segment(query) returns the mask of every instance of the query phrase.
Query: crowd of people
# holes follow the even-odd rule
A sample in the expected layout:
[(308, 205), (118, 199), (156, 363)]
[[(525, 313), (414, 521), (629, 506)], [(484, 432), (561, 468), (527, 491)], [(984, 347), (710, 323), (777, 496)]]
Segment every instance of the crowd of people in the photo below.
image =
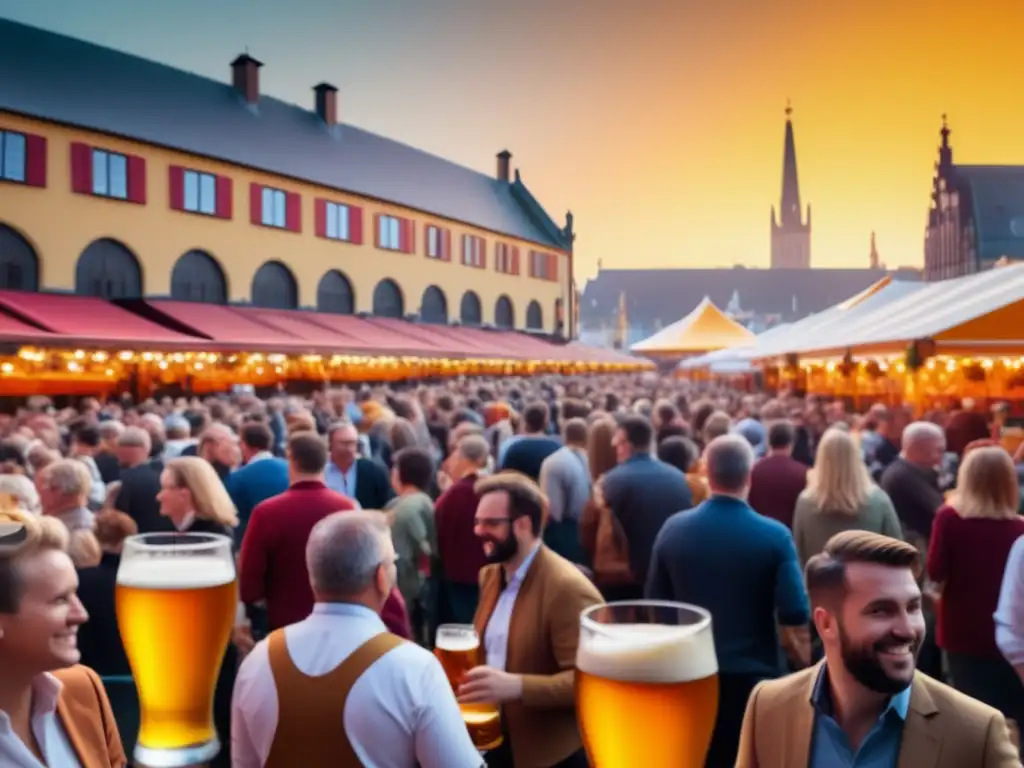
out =
[[(1000, 444), (1001, 411), (985, 412), (966, 402), (915, 421), (910, 408), (874, 405), (856, 414), (846, 402), (785, 393), (773, 397), (645, 374), (636, 376), (474, 380), (332, 389), (301, 397), (284, 394), (105, 402), (87, 398), (64, 410), (39, 397), (0, 419), (0, 521), (21, 521), (28, 534), (0, 551), (0, 765), (21, 768), (125, 765), (139, 723), (129, 664), (118, 631), (114, 595), (121, 550), (129, 535), (163, 532), (223, 533), (235, 542), (240, 605), (216, 687), (213, 718), (224, 745), (213, 766), (373, 766), (393, 768), (571, 768), (588, 764), (575, 712), (574, 675), (581, 612), (599, 603), (648, 598), (694, 604), (711, 612), (720, 694), (707, 768), (819, 766), (1019, 766), (1017, 724), (1024, 720), (1024, 528), (1018, 460)], [(481, 640), (481, 662), (453, 687), (432, 652), (438, 626), (474, 624)], [(458, 704), (500, 704), (503, 744), (481, 756), (468, 735)]]

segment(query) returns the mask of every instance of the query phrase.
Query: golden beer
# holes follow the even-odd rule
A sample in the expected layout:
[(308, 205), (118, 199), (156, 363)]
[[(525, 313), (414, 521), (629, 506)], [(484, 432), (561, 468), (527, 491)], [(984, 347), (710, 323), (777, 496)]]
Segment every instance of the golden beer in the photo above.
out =
[(588, 757), (593, 768), (702, 768), (716, 722), (719, 695), (716, 657), (709, 615), (704, 610), (679, 604), (638, 601), (594, 607), (583, 613), (577, 656), (576, 687), (577, 716)]
[[(443, 625), (438, 628), (435, 644), (435, 655), (439, 660), (452, 687), (456, 692), (468, 671), (482, 663), (479, 638), (474, 627), (470, 625)], [(460, 709), (474, 745), (481, 751), (491, 750), (499, 746), (503, 739), (501, 727), (500, 712), (496, 704), (460, 704)]]
[(119, 630), (132, 671), (140, 706), (140, 728), (135, 754), (136, 760), (153, 768), (188, 765), (211, 759), (221, 750), (212, 715), (214, 691), (235, 618), (237, 601), (237, 586), (229, 538), (210, 534), (155, 534), (127, 539), (117, 577), (116, 608)]

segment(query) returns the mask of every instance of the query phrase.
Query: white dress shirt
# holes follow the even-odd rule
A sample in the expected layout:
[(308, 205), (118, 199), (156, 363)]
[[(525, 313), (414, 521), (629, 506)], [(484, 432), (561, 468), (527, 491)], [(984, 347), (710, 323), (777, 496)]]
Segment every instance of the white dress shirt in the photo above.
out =
[(33, 683), (32, 706), (30, 721), (31, 729), (45, 762), (41, 763), (13, 730), (10, 719), (6, 712), (0, 711), (0, 765), (4, 768), (45, 768), (49, 766), (56, 768), (80, 768), (80, 763), (56, 712), (57, 703), (63, 684), (50, 674), (44, 673), (36, 678)]
[(486, 653), (486, 666), (506, 672), (508, 638), (510, 623), (515, 602), (525, 576), (539, 549), (541, 542), (538, 541), (522, 563), (501, 593), (486, 627), (484, 641)]
[[(449, 683), (439, 662), (425, 649), (409, 641), (387, 653), (371, 665), (351, 688), (342, 716), (344, 731), (365, 768), (481, 768), (483, 760), (473, 745)], [(309, 618), (285, 628), (285, 641), (292, 661), (301, 673), (318, 677), (331, 671), (359, 647), (379, 633), (388, 631), (379, 616), (364, 606), (348, 604), (317, 604)], [(233, 768), (262, 768), (270, 754), (279, 716), (277, 691), (270, 666), (267, 640), (260, 641), (239, 668), (234, 690), (232, 709), (232, 748)]]

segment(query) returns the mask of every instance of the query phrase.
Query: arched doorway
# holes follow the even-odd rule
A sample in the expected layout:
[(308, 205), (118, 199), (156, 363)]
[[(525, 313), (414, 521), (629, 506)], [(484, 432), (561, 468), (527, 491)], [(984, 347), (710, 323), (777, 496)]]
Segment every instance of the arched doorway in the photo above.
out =
[(0, 224), (0, 289), (22, 291), (38, 291), (39, 260), (34, 248), (18, 231), (8, 226)]
[(429, 323), (444, 324), (448, 322), (448, 312), (446, 295), (439, 287), (432, 285), (426, 288), (421, 299), (420, 314), (420, 319), (424, 322)]
[(75, 292), (80, 295), (93, 296), (109, 300), (114, 299), (134, 299), (142, 297), (142, 279), (141, 268), (135, 255), (124, 245), (114, 239), (104, 238), (92, 242), (79, 256), (76, 267)]
[(495, 307), (495, 325), (500, 328), (515, 328), (515, 319), (514, 308), (511, 300), (507, 295), (502, 295), (497, 300)]
[(275, 309), (296, 309), (298, 305), (298, 292), (297, 283), (293, 274), (287, 266), (278, 261), (267, 261), (258, 269), (253, 278), (251, 302), (254, 306)]
[(191, 250), (179, 257), (172, 270), (171, 281), (171, 297), (176, 300), (216, 304), (227, 304), (226, 280), (222, 269), (212, 256), (202, 250)]
[(528, 306), (526, 316), (526, 327), (530, 330), (543, 330), (543, 312), (539, 302), (533, 299)]
[(372, 305), (372, 313), (377, 316), (400, 319), (404, 317), (404, 299), (401, 289), (395, 281), (389, 278), (385, 278), (378, 282), (374, 290)]
[(565, 332), (564, 306), (562, 297), (555, 300), (554, 310), (555, 326), (554, 331), (556, 335), (564, 336)]
[(353, 314), (355, 310), (354, 291), (351, 283), (345, 275), (337, 270), (330, 270), (324, 274), (318, 284), (317, 293), (317, 311), (339, 314)]
[(482, 310), (480, 298), (476, 292), (470, 290), (465, 292), (461, 300), (460, 313), (460, 322), (465, 325), (480, 325), (482, 322)]

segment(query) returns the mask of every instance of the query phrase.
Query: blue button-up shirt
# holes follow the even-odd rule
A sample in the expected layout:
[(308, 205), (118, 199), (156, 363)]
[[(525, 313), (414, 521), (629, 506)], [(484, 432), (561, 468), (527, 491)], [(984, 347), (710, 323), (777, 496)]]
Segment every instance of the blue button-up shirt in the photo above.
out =
[(487, 666), (506, 672), (508, 636), (511, 618), (516, 598), (527, 573), (540, 547), (540, 542), (537, 542), (510, 580), (501, 593), (486, 627), (484, 641)]
[(357, 466), (357, 462), (353, 461), (348, 470), (344, 472), (333, 462), (329, 462), (325, 468), (324, 479), (325, 484), (328, 488), (344, 495), (354, 500), (356, 499)]
[(897, 765), (903, 729), (909, 707), (911, 690), (909, 686), (901, 692), (893, 696), (873, 727), (854, 753), (845, 734), (833, 716), (833, 709), (826, 666), (823, 665), (812, 694), (812, 704), (816, 711), (812, 742), (810, 768), (893, 768)]

